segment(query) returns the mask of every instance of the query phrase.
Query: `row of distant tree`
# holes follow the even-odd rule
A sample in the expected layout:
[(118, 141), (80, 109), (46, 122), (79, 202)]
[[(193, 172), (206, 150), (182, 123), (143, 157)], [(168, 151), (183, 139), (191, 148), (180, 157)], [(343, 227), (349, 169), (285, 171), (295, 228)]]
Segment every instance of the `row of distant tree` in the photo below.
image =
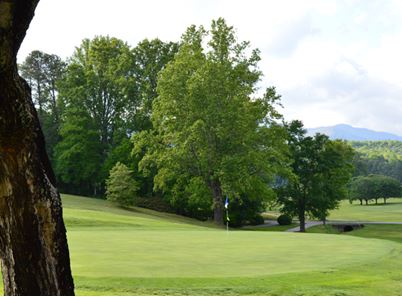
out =
[(352, 141), (350, 143), (355, 150), (354, 164), (355, 168), (354, 176), (349, 185), (349, 196), (350, 201), (358, 200), (362, 205), (363, 203), (367, 204), (371, 201), (377, 204), (380, 197), (385, 204), (388, 198), (401, 197), (402, 167), (402, 142), (398, 141)]
[(283, 212), (298, 217), (302, 223), (306, 215), (322, 218), (346, 196), (346, 185), (353, 173), (353, 149), (343, 141), (331, 141), (325, 135), (307, 136), (300, 121), (286, 123), (277, 109), (280, 97), (272, 86), (262, 96), (256, 97), (257, 84), (263, 74), (258, 70), (259, 50), (251, 50), (248, 42), (238, 42), (232, 27), (228, 26), (223, 19), (213, 21), (209, 32), (202, 27), (190, 26), (178, 42), (163, 42), (159, 40), (145, 40), (132, 48), (119, 39), (100, 36), (83, 42), (66, 62), (58, 57), (37, 51), (31, 53), (20, 67), (21, 74), (30, 84), (47, 143), (47, 149), (52, 161), (62, 192), (102, 197), (106, 193), (113, 200), (125, 205), (136, 202), (129, 197), (135, 196), (159, 202), (177, 213), (201, 219), (213, 218), (218, 225), (225, 221), (223, 200), (228, 196), (231, 225), (261, 221), (260, 213), (264, 211), (268, 202), (275, 200), (281, 205)]
[(370, 174), (383, 175), (395, 178), (400, 182), (402, 182), (402, 142), (396, 141), (372, 141), (368, 142), (352, 142), (351, 145), (356, 150), (356, 154), (354, 162), (356, 169), (354, 176), (365, 176)]

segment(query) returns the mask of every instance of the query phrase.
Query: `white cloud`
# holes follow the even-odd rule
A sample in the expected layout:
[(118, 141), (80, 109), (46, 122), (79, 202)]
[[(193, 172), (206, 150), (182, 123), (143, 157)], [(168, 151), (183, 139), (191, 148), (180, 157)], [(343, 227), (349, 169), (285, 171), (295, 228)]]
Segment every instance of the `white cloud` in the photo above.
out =
[(82, 39), (107, 34), (118, 37), (133, 45), (142, 39), (159, 37), (164, 40), (178, 40), (189, 24), (209, 26), (211, 19), (223, 17), (236, 28), (240, 40), (249, 40), (253, 46), (261, 49), (262, 60), (260, 66), (265, 75), (261, 84), (262, 88), (272, 85), (276, 86), (279, 93), (283, 95), (285, 117), (302, 119), (307, 126), (321, 126), (344, 122), (349, 124), (402, 134), (399, 116), (402, 112), (402, 57), (402, 1), (382, 0), (332, 1), (310, 0), (288, 0), (280, 1), (258, 0), (153, 0), (141, 1), (119, 0), (110, 1), (102, 0), (40, 0), (36, 14), (20, 52), (21, 59), (35, 48), (64, 57), (71, 55), (75, 46), (79, 46)]

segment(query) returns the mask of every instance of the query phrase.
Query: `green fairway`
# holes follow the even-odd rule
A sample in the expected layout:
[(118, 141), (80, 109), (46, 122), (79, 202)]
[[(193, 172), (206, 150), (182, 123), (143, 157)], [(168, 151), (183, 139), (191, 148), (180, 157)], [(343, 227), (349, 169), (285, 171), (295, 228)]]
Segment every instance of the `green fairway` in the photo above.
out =
[[(402, 225), (376, 225), (366, 224), (363, 228), (355, 230), (350, 232), (345, 232), (341, 235), (348, 235), (361, 237), (368, 238), (374, 238), (390, 240), (395, 242), (402, 243)], [(340, 234), (340, 232), (329, 225), (326, 226), (321, 225), (315, 226), (307, 230), (308, 233), (317, 233), (336, 234)]]
[(299, 224), (295, 223), (293, 223), (289, 225), (284, 225), (266, 226), (246, 226), (242, 228), (243, 230), (252, 231), (265, 231), (276, 232), (285, 231), (292, 228), (299, 226)]
[[(140, 209), (130, 211), (117, 208), (105, 201), (64, 195), (63, 199), (71, 253), (72, 267), (77, 287), (77, 294), (117, 295), (188, 294), (236, 295), (241, 294), (286, 295), (309, 294), (313, 295), (360, 294), (396, 294), (397, 280), (377, 274), (380, 269), (395, 271), (394, 279), (400, 276), (398, 269), (392, 269), (393, 259), (401, 259), (401, 249), (398, 244), (380, 240), (317, 234), (303, 234), (270, 232), (234, 231), (228, 232), (215, 229), (208, 224), (177, 216)], [(376, 278), (378, 286), (367, 286), (367, 282)], [(362, 266), (366, 267), (364, 273), (360, 273)]]
[(136, 208), (132, 210), (126, 210), (114, 207), (106, 201), (73, 196), (63, 195), (64, 215), (67, 227), (73, 274), (76, 286), (76, 293), (80, 295), (297, 295), (399, 295), (402, 289), (401, 279), (402, 245), (397, 242), (378, 239), (326, 234), (307, 234), (280, 232), (262, 232), (235, 230), (228, 232), (214, 228), (208, 223), (204, 223), (174, 215)]
[[(376, 205), (372, 202), (368, 205), (360, 205), (359, 201), (351, 204), (346, 200), (342, 201), (339, 209), (331, 211), (329, 218), (331, 220), (339, 220), (362, 221), (374, 221), (393, 222), (397, 222), (402, 221), (402, 198), (393, 198), (387, 200), (387, 204), (380, 203)], [(378, 202), (382, 202), (381, 198)]]
[[(402, 222), (402, 198), (392, 198), (387, 200), (387, 204), (383, 204), (383, 200), (381, 199), (378, 200), (378, 205), (374, 204), (372, 200), (369, 205), (360, 205), (360, 202), (354, 201), (352, 205), (348, 200), (341, 201), (339, 208), (331, 211), (328, 219), (331, 220), (358, 221), (366, 221), (397, 222)], [(265, 212), (264, 215), (265, 219), (270, 219), (275, 220), (280, 213), (278, 209), (274, 209)]]

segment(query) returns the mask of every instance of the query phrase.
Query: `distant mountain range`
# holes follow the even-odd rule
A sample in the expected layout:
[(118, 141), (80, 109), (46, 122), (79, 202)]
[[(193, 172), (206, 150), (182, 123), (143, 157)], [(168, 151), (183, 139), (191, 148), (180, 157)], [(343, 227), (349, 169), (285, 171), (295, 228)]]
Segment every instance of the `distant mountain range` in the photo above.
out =
[(340, 139), (354, 141), (372, 141), (391, 140), (402, 141), (402, 137), (397, 135), (385, 132), (380, 132), (371, 130), (364, 128), (359, 128), (353, 127), (349, 125), (343, 124), (338, 125), (325, 127), (311, 128), (307, 128), (307, 135), (313, 135), (319, 133), (328, 135), (332, 139)]

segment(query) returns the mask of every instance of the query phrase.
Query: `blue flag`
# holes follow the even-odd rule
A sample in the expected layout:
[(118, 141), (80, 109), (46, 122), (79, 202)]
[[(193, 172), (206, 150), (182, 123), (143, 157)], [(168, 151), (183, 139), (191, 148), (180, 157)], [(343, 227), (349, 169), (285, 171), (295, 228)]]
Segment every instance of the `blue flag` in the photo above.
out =
[(226, 196), (226, 198), (225, 205), (224, 205), (226, 209), (228, 209), (229, 199), (228, 201), (228, 196)]

